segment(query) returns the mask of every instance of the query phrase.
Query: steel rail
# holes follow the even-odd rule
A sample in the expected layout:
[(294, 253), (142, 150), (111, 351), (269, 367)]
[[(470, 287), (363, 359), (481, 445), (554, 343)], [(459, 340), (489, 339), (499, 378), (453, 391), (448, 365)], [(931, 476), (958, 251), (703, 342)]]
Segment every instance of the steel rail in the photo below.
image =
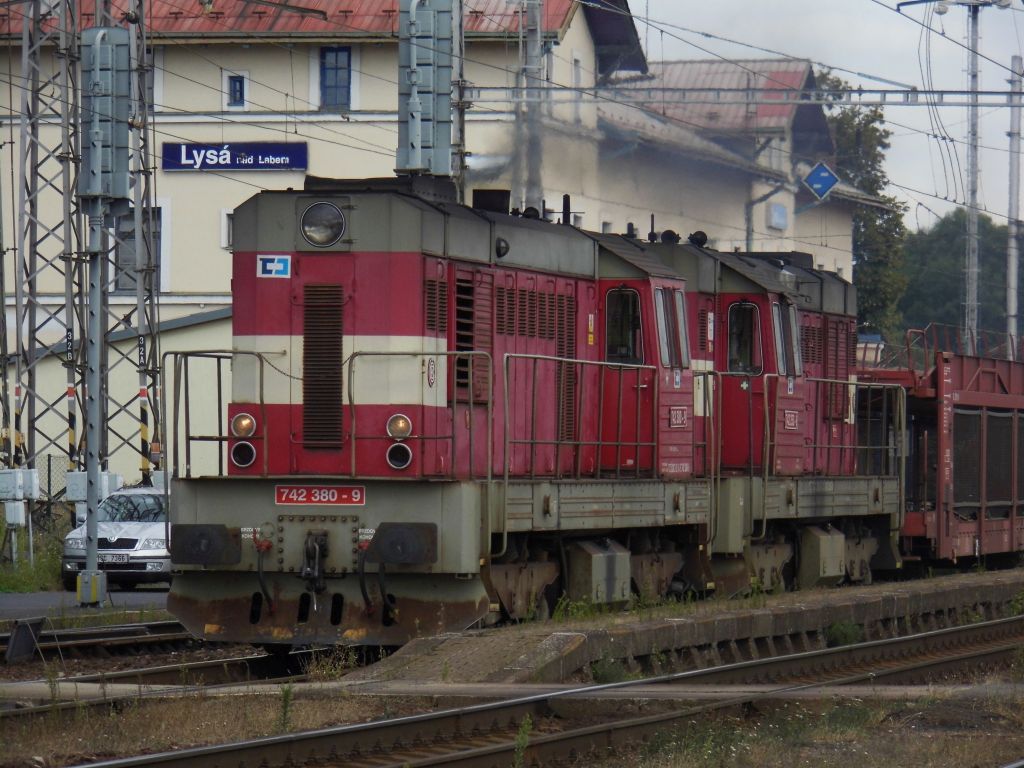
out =
[[(881, 679), (952, 662), (961, 663), (977, 658), (1016, 652), (1024, 638), (1024, 617), (1020, 616), (904, 637), (697, 670), (669, 674), (638, 680), (589, 686), (425, 714), (233, 743), (194, 748), (89, 764), (96, 768), (125, 768), (137, 766), (208, 766), (333, 764), (355, 765), (364, 758), (375, 766), (480, 765), (508, 764), (508, 756), (523, 748), (513, 737), (528, 714), (535, 723), (551, 714), (550, 702), (581, 694), (661, 682), (722, 682), (724, 675), (738, 669), (749, 674), (786, 663), (825, 664), (828, 679), (791, 685), (695, 708), (591, 726), (530, 739), (525, 754), (528, 760), (547, 760), (589, 752), (597, 746), (613, 746), (660, 729), (681, 718), (788, 692)], [(904, 659), (915, 651), (919, 658), (902, 661), (899, 667), (875, 668), (837, 678), (836, 660), (846, 655), (848, 665), (871, 665), (871, 655), (883, 648)], [(477, 740), (470, 749), (438, 744), (440, 737), (450, 738), (455, 733), (459, 739)], [(985, 644), (983, 649), (965, 652), (959, 649), (972, 642)], [(479, 742), (499, 738), (499, 731), (504, 734), (500, 743), (480, 746)], [(396, 762), (388, 763), (387, 752), (394, 754)]]
[[(285, 682), (300, 682), (307, 679), (305, 667), (318, 651), (304, 650), (281, 657), (270, 654), (259, 654), (216, 660), (207, 660), (95, 674), (88, 674), (58, 679), (54, 682), (57, 687), (97, 684), (104, 688), (104, 696), (95, 698), (52, 701), (42, 704), (0, 710), (0, 719), (29, 716), (71, 709), (78, 710), (84, 707), (115, 706), (121, 703), (142, 699), (182, 695), (199, 691), (210, 692), (240, 684), (277, 684)], [(140, 689), (132, 694), (108, 695), (106, 686), (135, 685)], [(143, 686), (176, 686), (172, 689), (165, 688), (145, 690)], [(53, 696), (59, 699), (59, 689)]]
[[(62, 653), (66, 651), (82, 652), (98, 648), (108, 649), (117, 646), (146, 645), (170, 642), (179, 642), (196, 639), (178, 622), (171, 620), (158, 621), (100, 627), (77, 628), (41, 631), (35, 638), (35, 645), (40, 653)], [(2, 633), (0, 637), (0, 654), (5, 651), (10, 641), (11, 633)]]

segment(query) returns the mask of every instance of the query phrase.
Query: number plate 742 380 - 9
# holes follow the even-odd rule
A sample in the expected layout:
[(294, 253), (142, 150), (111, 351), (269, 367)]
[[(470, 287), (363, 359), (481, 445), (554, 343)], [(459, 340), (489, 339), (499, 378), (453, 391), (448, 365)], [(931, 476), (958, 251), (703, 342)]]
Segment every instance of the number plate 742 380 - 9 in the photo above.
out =
[(275, 490), (275, 504), (280, 505), (365, 505), (365, 488), (361, 486), (288, 485), (276, 485)]

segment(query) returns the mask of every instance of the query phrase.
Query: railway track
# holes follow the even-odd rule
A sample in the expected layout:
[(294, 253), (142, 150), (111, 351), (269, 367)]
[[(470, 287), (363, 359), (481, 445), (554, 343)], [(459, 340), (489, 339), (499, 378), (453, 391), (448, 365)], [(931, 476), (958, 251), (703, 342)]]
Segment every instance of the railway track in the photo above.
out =
[[(1024, 642), (1024, 617), (1015, 617), (892, 639), (658, 676), (641, 680), (585, 687), (395, 719), (91, 764), (108, 768), (136, 766), (205, 766), (223, 768), (238, 765), (397, 766), (506, 766), (521, 757), (524, 764), (548, 764), (632, 743), (700, 714), (790, 691), (871, 681), (905, 681), (926, 679), (970, 666), (994, 664), (1016, 655)], [(644, 685), (682, 683), (690, 685), (774, 681), (778, 687), (711, 704), (688, 707), (639, 718), (613, 719), (594, 725), (592, 718), (582, 727), (557, 718), (555, 702), (563, 712), (572, 697)]]
[[(116, 707), (127, 701), (137, 701), (142, 698), (165, 696), (170, 692), (183, 693), (198, 690), (211, 691), (243, 683), (273, 683), (296, 682), (306, 679), (306, 669), (318, 651), (304, 650), (283, 656), (270, 654), (256, 654), (226, 659), (197, 661), (97, 674), (78, 675), (47, 682), (53, 686), (53, 700), (43, 704), (0, 709), (0, 719), (22, 717), (70, 709), (79, 710), (84, 707)], [(92, 698), (84, 698), (77, 695), (82, 686), (89, 686), (98, 693)], [(68, 700), (61, 700), (64, 689), (74, 691), (76, 695)], [(131, 693), (124, 692), (127, 687), (135, 687)]]
[[(35, 632), (36, 652), (42, 654), (44, 658), (127, 654), (157, 648), (175, 649), (201, 642), (192, 636), (179, 622), (171, 620), (157, 621), (83, 628), (63, 629), (40, 629)], [(14, 632), (0, 633), (0, 655), (7, 656)], [(14, 641), (20, 645), (26, 641), (23, 635)], [(29, 631), (23, 627), (22, 632)]]

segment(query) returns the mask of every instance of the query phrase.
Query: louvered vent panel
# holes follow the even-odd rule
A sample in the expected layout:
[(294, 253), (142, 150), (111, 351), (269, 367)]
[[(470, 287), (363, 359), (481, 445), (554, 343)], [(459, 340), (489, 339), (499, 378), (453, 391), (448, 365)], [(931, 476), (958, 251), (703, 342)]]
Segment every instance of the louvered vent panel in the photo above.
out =
[(527, 336), (528, 309), (528, 292), (524, 289), (517, 289), (517, 324), (516, 333), (520, 336)]
[(426, 280), (425, 285), (425, 317), (427, 330), (439, 333), (447, 333), (448, 319), (448, 304), (447, 287), (445, 282), (436, 280)]
[(508, 311), (508, 290), (499, 286), (496, 290), (496, 333), (500, 335), (509, 335), (512, 331), (506, 318), (506, 314)]
[(702, 308), (698, 313), (698, 347), (699, 351), (706, 352), (708, 348), (708, 311)]
[[(477, 351), (489, 353), (493, 352), (494, 303), (493, 273), (477, 272), (476, 277), (473, 302), (473, 348)], [(488, 386), (491, 377), (485, 357), (476, 357), (473, 362), (473, 401), (479, 403), (486, 403), (491, 395)]]
[(528, 316), (527, 335), (532, 338), (538, 337), (538, 294), (533, 290), (528, 293)]
[(812, 328), (803, 325), (800, 330), (800, 335), (801, 357), (805, 364), (809, 363), (813, 363), (813, 351)]
[(851, 329), (849, 332), (848, 351), (848, 365), (850, 370), (856, 369), (857, 363), (857, 334), (855, 329)]
[(819, 365), (822, 363), (822, 355), (821, 332), (820, 328), (809, 326), (805, 326), (801, 328), (801, 355), (804, 363), (808, 364)]
[(505, 296), (504, 322), (505, 334), (512, 336), (516, 334), (516, 295), (514, 289), (504, 288), (500, 289)]
[[(474, 348), (473, 299), (473, 285), (471, 277), (460, 277), (456, 279), (455, 318), (455, 351), (469, 351)], [(464, 388), (468, 387), (469, 377), (469, 358), (460, 357), (456, 358), (456, 387)]]
[(556, 311), (556, 296), (546, 293), (542, 293), (538, 295), (539, 307), (538, 311), (539, 317), (539, 326), (538, 330), (540, 338), (548, 340), (552, 340), (556, 338), (556, 326), (557, 322)]
[[(559, 396), (559, 439), (567, 441), (575, 440), (576, 430), (576, 366), (571, 363), (558, 363), (557, 384)], [(575, 330), (576, 304), (574, 296), (558, 295), (556, 301), (557, 330), (556, 335), (556, 355), (563, 358), (576, 359)]]
[(303, 326), (304, 345), (303, 368), (303, 440), (305, 448), (337, 448), (341, 446), (343, 393), (342, 388), (343, 331), (342, 322), (342, 286), (334, 284), (320, 285), (311, 284), (304, 287)]

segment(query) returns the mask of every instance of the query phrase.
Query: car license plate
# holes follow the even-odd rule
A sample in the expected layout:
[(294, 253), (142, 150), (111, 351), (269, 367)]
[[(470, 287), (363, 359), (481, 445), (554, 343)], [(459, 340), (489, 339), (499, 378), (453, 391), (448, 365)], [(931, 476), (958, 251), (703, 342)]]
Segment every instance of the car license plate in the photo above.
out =
[(278, 485), (275, 489), (275, 502), (279, 505), (365, 505), (365, 487), (361, 486), (285, 485)]
[(103, 563), (129, 563), (129, 556), (126, 554), (110, 554), (98, 553), (98, 562)]

